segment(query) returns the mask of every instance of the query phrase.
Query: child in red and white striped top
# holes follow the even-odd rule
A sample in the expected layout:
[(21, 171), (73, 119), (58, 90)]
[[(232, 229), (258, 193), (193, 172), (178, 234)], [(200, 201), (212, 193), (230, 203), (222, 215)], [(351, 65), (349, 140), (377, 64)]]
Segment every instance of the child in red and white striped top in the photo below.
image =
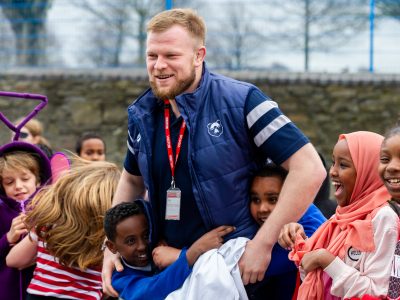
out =
[(119, 170), (116, 165), (108, 162), (93, 162), (77, 161), (71, 170), (62, 175), (55, 184), (44, 189), (33, 199), (31, 209), (27, 214), (26, 222), (31, 231), (19, 244), (13, 247), (6, 259), (9, 267), (24, 268), (36, 262), (36, 266), (33, 278), (27, 290), (28, 294), (27, 300), (48, 299), (65, 299), (98, 300), (102, 298), (101, 268), (102, 258), (102, 243), (105, 238), (103, 227), (103, 220), (106, 210), (110, 208), (113, 196), (120, 174)]

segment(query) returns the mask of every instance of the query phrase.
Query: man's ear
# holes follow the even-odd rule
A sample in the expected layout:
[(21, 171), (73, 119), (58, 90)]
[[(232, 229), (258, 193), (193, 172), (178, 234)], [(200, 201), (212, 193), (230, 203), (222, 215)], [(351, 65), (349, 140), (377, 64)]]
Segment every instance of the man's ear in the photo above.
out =
[(118, 252), (114, 243), (111, 241), (107, 239), (105, 242), (105, 244), (110, 251), (114, 254), (116, 254)]
[(201, 46), (201, 47), (197, 49), (196, 53), (195, 62), (195, 66), (201, 66), (205, 58), (206, 54), (206, 50), (205, 46)]

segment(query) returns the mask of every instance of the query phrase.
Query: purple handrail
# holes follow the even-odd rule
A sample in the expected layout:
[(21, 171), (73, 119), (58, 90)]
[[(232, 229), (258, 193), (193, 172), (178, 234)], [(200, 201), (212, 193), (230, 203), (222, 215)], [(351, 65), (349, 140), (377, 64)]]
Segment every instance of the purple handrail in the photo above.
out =
[(33, 100), (37, 100), (41, 101), (22, 121), (16, 126), (6, 118), (6, 116), (0, 111), (0, 120), (4, 122), (6, 126), (12, 130), (15, 134), (13, 141), (18, 140), (20, 133), (21, 128), (31, 119), (42, 109), (47, 105), (48, 101), (47, 97), (43, 95), (38, 94), (22, 93), (12, 92), (0, 91), (0, 97), (7, 97), (27, 99)]

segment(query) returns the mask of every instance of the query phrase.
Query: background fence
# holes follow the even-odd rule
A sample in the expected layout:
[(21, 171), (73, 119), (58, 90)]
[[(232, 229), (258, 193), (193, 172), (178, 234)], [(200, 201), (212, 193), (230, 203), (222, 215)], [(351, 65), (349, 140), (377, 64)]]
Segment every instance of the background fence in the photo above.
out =
[(205, 19), (208, 27), (207, 44), (207, 61), (212, 68), (239, 70), (246, 69), (276, 71), (360, 72), (371, 71), (382, 73), (400, 73), (400, 0), (241, 0), (135, 0), (36, 0), (24, 1), (0, 0), (0, 69), (8, 69), (16, 67), (82, 68), (119, 67), (123, 68), (144, 67), (146, 33), (145, 26), (149, 18), (169, 5), (176, 7), (190, 7), (196, 9)]

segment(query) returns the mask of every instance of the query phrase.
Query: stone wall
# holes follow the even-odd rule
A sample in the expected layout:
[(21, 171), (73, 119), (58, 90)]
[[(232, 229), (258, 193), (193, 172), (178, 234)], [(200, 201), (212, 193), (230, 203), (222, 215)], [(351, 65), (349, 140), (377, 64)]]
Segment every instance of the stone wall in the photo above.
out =
[[(318, 150), (330, 161), (331, 151), (339, 133), (360, 130), (369, 130), (382, 133), (395, 124), (399, 116), (400, 98), (400, 75), (288, 73), (236, 72), (228, 73), (224, 74), (238, 79), (254, 83), (279, 104), (283, 112), (289, 116), (309, 137)], [(45, 125), (45, 135), (50, 141), (55, 149), (64, 151), (66, 149), (73, 151), (76, 139), (84, 131), (98, 131), (107, 141), (107, 158), (121, 165), (126, 150), (127, 118), (126, 107), (148, 87), (145, 70), (116, 70), (112, 69), (87, 71), (77, 70), (64, 70), (60, 71), (29, 69), (27, 70), (16, 70), (0, 73), (0, 90), (45, 94), (49, 98), (49, 105), (37, 116)], [(0, 98), (0, 109), (11, 121), (27, 114), (37, 102), (24, 100)], [(0, 144), (9, 141), (10, 131), (2, 123), (0, 129)]]

